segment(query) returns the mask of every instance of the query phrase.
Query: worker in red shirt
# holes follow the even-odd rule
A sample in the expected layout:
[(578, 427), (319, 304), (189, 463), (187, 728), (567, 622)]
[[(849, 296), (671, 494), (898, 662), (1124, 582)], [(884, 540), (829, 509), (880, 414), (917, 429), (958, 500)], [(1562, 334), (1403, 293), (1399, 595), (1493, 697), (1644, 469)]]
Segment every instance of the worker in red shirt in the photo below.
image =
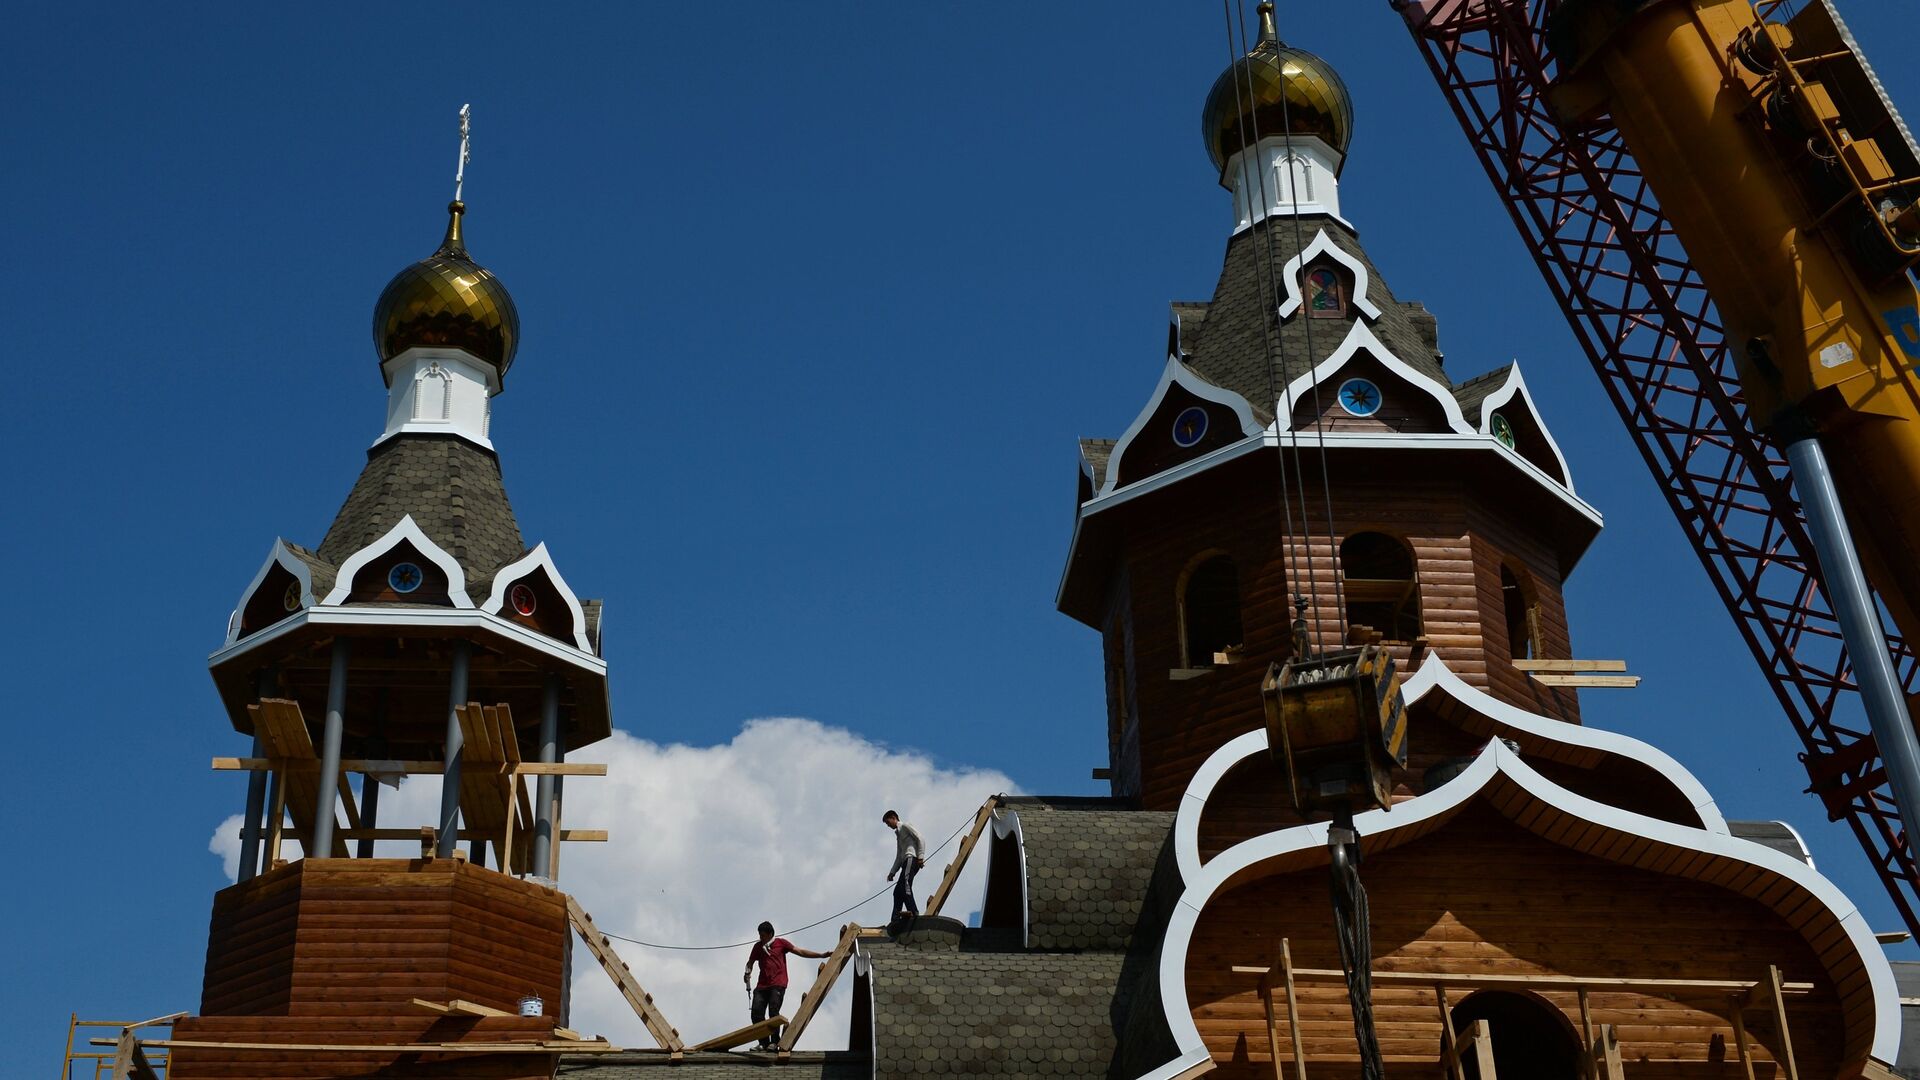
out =
[[(789, 952), (807, 958), (824, 959), (829, 954), (800, 948), (783, 938), (776, 937), (771, 922), (763, 921), (758, 928), (758, 942), (751, 947), (743, 975), (743, 983), (749, 983), (755, 962), (759, 964), (760, 972), (757, 984), (752, 984), (750, 1014), (754, 1024), (779, 1015), (788, 983), (786, 956)], [(775, 1029), (763, 1037), (755, 1046), (760, 1050), (774, 1050), (778, 1041), (779, 1031)]]

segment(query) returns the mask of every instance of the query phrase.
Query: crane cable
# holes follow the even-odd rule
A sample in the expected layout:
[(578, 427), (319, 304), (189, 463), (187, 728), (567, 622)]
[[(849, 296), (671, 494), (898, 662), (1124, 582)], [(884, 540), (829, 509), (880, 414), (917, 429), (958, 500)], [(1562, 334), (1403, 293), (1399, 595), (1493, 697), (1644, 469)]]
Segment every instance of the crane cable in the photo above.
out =
[[(1248, 149), (1248, 111), (1238, 70), (1243, 58), (1241, 48), (1236, 45), (1231, 0), (1222, 0), (1229, 59), (1228, 75), (1234, 86), (1243, 192), (1247, 200), (1251, 229), (1253, 221), (1250, 187), (1255, 173)], [(1277, 292), (1272, 257), (1271, 236), (1266, 236), (1264, 259), (1257, 244), (1254, 253), (1256, 285), (1267, 300), (1263, 305), (1261, 320), (1268, 400), (1274, 402), (1277, 433), (1281, 391), (1276, 383), (1273, 359), (1277, 333), (1265, 314), (1268, 304)], [(1283, 558), (1290, 590), (1302, 580), (1287, 470), (1288, 458), (1280, 440), (1276, 435), (1276, 456), (1279, 467), (1279, 493), (1287, 540)], [(1265, 218), (1269, 212), (1264, 169), (1260, 173), (1261, 217)], [(1249, 67), (1247, 97), (1252, 92)], [(1301, 508), (1304, 520), (1306, 506), (1303, 493)], [(1283, 368), (1285, 350), (1283, 341), (1280, 346)]]
[[(757, 943), (757, 938), (739, 942), (711, 945), (679, 945), (651, 942), (603, 930), (600, 932), (607, 937), (643, 947), (673, 951), (719, 951), (746, 947)], [(802, 926), (784, 932), (790, 934), (797, 934), (815, 928), (847, 914), (894, 890), (894, 885), (889, 885), (843, 909)], [(974, 821), (977, 811), (962, 822), (948, 837), (928, 853), (929, 858), (943, 850)], [(1005, 799), (1006, 793), (995, 795), (995, 799)]]

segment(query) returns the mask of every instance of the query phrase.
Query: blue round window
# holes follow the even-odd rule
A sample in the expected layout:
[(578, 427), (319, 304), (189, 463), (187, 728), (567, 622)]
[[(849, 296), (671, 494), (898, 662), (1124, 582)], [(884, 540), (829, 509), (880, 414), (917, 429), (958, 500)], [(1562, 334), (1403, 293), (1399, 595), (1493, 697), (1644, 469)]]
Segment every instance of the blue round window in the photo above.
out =
[(1208, 417), (1206, 411), (1197, 405), (1183, 410), (1175, 419), (1172, 430), (1172, 438), (1179, 447), (1188, 448), (1196, 445), (1204, 438), (1208, 427)]
[(411, 593), (420, 587), (424, 579), (424, 574), (418, 566), (410, 562), (402, 562), (394, 565), (389, 571), (388, 582), (393, 591), (403, 594)]
[(1369, 380), (1362, 378), (1352, 378), (1343, 383), (1338, 392), (1338, 401), (1342, 408), (1350, 414), (1363, 417), (1372, 415), (1380, 409), (1383, 401), (1382, 394), (1378, 386)]

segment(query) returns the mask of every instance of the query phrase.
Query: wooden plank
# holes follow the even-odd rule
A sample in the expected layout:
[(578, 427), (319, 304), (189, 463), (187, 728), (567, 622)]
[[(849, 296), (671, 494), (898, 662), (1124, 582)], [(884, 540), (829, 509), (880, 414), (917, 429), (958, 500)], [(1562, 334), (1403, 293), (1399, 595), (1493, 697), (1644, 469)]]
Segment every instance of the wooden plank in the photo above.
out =
[(567, 895), (566, 905), (570, 922), (659, 1045), (670, 1052), (680, 1053), (686, 1050), (677, 1032), (668, 1022), (613, 949), (611, 941), (599, 930), (574, 897)]
[(1743, 1067), (1746, 1080), (1756, 1080), (1753, 1060), (1750, 1043), (1742, 1015), (1744, 1002), (1735, 999), (1729, 1010), (1738, 1050), (1739, 1059)]
[[(523, 776), (551, 775), (608, 776), (608, 766), (604, 763), (584, 763), (566, 762), (548, 763), (521, 761), (516, 763), (500, 762), (486, 763), (489, 774), (512, 773)], [(424, 760), (367, 759), (343, 759), (341, 768), (346, 772), (413, 775), (438, 775), (444, 773), (444, 762)], [(279, 767), (291, 772), (318, 772), (319, 762), (294, 760), (279, 762), (272, 758), (230, 757), (217, 756), (210, 759), (214, 771), (272, 771)]]
[(1305, 1057), (1301, 1032), (1300, 1016), (1289, 939), (1282, 938), (1280, 962), (1290, 1030), (1290, 1038), (1297, 1080), (1306, 1080)]
[[(1682, 993), (1697, 996), (1734, 993), (1747, 994), (1764, 987), (1765, 983), (1730, 980), (1677, 979), (1474, 973), (1448, 973), (1375, 970), (1370, 977), (1376, 986), (1425, 986), (1476, 987), (1503, 986), (1515, 988), (1614, 991), (1660, 994)], [(1345, 974), (1337, 969), (1295, 968), (1293, 974), (1298, 982), (1345, 983)], [(1789, 995), (1812, 993), (1813, 983), (1782, 983), (1782, 992)], [(1270, 968), (1236, 965), (1231, 970), (1237, 974), (1264, 975)]]
[(1555, 687), (1600, 688), (1636, 688), (1640, 682), (1640, 677), (1632, 675), (1574, 675), (1540, 674), (1531, 674), (1532, 680), (1542, 686)]
[(1787, 1080), (1799, 1080), (1785, 1006), (1785, 987), (1780, 970), (1777, 966), (1769, 965), (1766, 990), (1772, 1004)]
[(449, 1013), (455, 1015), (479, 1017), (515, 1017), (519, 1014), (456, 998), (449, 1001), (447, 1007)]
[(788, 1023), (785, 1016), (776, 1016), (720, 1035), (688, 1048), (688, 1052), (697, 1052), (713, 1050), (729, 1050), (750, 1041), (759, 1041), (773, 1034)]
[(1485, 1020), (1477, 1020), (1471, 1025), (1467, 1038), (1475, 1057), (1478, 1080), (1496, 1080), (1496, 1075), (1491, 1038), (1490, 1024)]
[(1465, 1080), (1459, 1061), (1459, 1052), (1454, 1031), (1447, 989), (1444, 985), (1436, 984), (1434, 989), (1441, 1028), (1440, 1042), (1444, 1075), (1452, 1080)]
[(1594, 1056), (1595, 1044), (1595, 1037), (1589, 991), (1582, 987), (1578, 992), (1578, 1002), (1581, 1021), (1582, 1043), (1586, 1051), (1583, 1057), (1583, 1069), (1589, 1080), (1598, 1080), (1598, 1067)]
[(987, 798), (978, 810), (972, 826), (944, 872), (935, 892), (926, 905), (925, 915), (938, 915), (947, 899), (966, 863), (998, 804), (998, 795)]
[[(235, 1042), (167, 1039), (141, 1041), (140, 1046), (159, 1049), (225, 1051), (313, 1053), (327, 1052), (369, 1054), (452, 1053), (497, 1054), (524, 1053), (625, 1053), (623, 1048), (604, 1043), (544, 1039), (537, 1041), (511, 1042), (506, 1041), (378, 1043), (342, 1043)], [(116, 1039), (90, 1039), (95, 1045), (115, 1045)]]
[(1589, 672), (1614, 672), (1623, 673), (1627, 671), (1627, 662), (1623, 660), (1525, 659), (1513, 661), (1514, 669), (1525, 672), (1568, 673)]
[(861, 928), (855, 923), (843, 927), (839, 942), (820, 968), (814, 984), (803, 996), (793, 1022), (786, 1027), (777, 1049), (783, 1054), (788, 1054), (820, 1006), (829, 990), (846, 964), (860, 936)]

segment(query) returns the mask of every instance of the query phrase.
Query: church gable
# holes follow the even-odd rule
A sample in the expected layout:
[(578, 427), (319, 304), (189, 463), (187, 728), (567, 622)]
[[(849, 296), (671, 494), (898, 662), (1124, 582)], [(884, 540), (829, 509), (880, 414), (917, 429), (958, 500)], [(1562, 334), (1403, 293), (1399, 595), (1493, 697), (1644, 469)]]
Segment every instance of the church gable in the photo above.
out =
[(1206, 383), (1176, 358), (1169, 358), (1161, 380), (1146, 406), (1111, 451), (1100, 494), (1107, 494), (1258, 434), (1260, 428), (1246, 399)]
[(1402, 360), (1362, 322), (1355, 322), (1338, 348), (1325, 360), (1289, 383), (1281, 400), (1295, 404), (1280, 431), (1309, 429), (1317, 415), (1324, 425), (1337, 421), (1344, 428), (1417, 433), (1475, 434), (1447, 386)]

